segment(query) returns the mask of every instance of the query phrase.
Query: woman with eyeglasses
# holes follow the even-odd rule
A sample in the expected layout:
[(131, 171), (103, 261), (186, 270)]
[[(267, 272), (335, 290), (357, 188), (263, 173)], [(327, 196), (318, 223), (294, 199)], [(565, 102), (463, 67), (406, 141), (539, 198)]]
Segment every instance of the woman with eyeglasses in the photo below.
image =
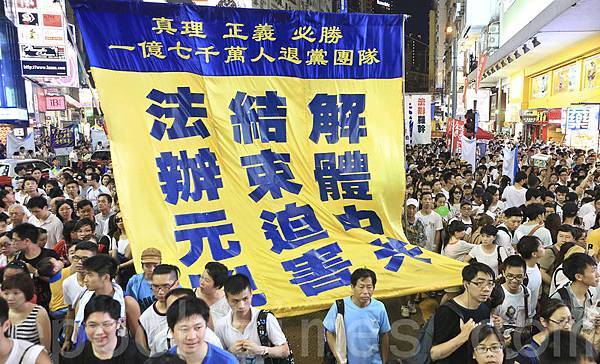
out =
[(523, 346), (519, 351), (519, 355), (516, 360), (519, 364), (540, 364), (539, 356), (541, 353), (540, 347), (550, 333), (556, 330), (570, 330), (573, 324), (573, 320), (569, 309), (560, 299), (550, 299), (543, 305), (541, 305), (540, 320), (541, 327), (543, 328), (540, 332), (534, 335), (529, 343)]
[(472, 345), (473, 359), (472, 363), (481, 364), (501, 364), (505, 363), (504, 339), (503, 338), (495, 327), (484, 324), (476, 328), (471, 332), (470, 341)]
[(126, 336), (122, 337), (117, 334), (119, 330), (123, 329), (124, 322), (120, 315), (121, 311), (120, 303), (111, 297), (103, 295), (93, 297), (86, 305), (84, 312), (83, 326), (88, 339), (85, 343), (82, 350), (76, 350), (72, 352), (61, 352), (59, 364), (94, 364), (98, 363), (115, 364), (126, 364), (143, 363), (147, 358), (139, 352), (134, 340), (130, 339)]

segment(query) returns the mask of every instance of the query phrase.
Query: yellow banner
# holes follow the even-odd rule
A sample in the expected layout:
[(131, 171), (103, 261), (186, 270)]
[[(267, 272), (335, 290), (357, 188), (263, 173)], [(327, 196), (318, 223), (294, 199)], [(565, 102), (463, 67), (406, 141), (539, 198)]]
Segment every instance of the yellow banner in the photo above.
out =
[[(407, 244), (401, 225), (404, 190), (403, 124), (401, 58), (401, 45), (383, 38), (388, 32), (401, 41), (401, 17), (278, 12), (153, 4), (145, 14), (136, 6), (124, 12), (122, 3), (87, 1), (85, 8), (76, 8), (110, 134), (112, 160), (125, 227), (137, 263), (142, 251), (150, 246), (162, 250), (164, 263), (177, 264), (183, 271), (183, 285), (197, 285), (205, 263), (219, 260), (233, 272), (249, 275), (254, 286), (253, 304), (273, 310), (280, 316), (294, 316), (325, 308), (337, 298), (349, 294), (350, 274), (355, 268), (368, 267), (378, 274), (376, 297), (387, 297), (439, 289), (460, 284), (460, 263)], [(339, 38), (307, 37), (297, 55), (301, 63), (271, 59), (259, 61), (241, 52), (237, 61), (217, 43), (218, 58), (185, 59), (180, 38), (173, 38), (170, 48), (166, 41), (182, 32), (176, 14), (190, 14), (216, 22), (232, 18), (275, 21), (275, 29), (286, 26), (289, 32), (274, 32), (272, 39), (293, 38), (299, 28), (322, 29), (324, 24), (343, 24)], [(172, 22), (160, 28), (161, 51), (172, 50), (162, 58), (148, 53), (150, 36), (143, 36), (144, 42), (117, 38), (138, 35), (115, 33), (109, 22), (125, 22), (125, 16), (140, 20), (140, 29), (155, 29), (147, 24), (158, 24), (156, 12), (168, 14)], [(356, 43), (355, 51), (343, 53), (331, 47), (316, 65), (315, 46), (335, 47), (334, 42)], [(256, 46), (250, 38), (239, 42)], [(262, 47), (256, 52), (273, 52)], [(97, 33), (95, 26), (106, 29)]]

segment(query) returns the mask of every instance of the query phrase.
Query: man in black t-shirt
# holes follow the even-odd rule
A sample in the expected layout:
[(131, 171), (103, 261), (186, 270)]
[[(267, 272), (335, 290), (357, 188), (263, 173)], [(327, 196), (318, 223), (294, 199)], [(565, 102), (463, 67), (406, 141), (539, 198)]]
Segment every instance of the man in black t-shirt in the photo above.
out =
[(49, 283), (38, 276), (36, 267), (40, 260), (46, 257), (52, 257), (56, 259), (60, 259), (57, 253), (53, 250), (39, 247), (37, 243), (39, 232), (38, 228), (28, 223), (24, 223), (16, 226), (11, 232), (11, 237), (15, 244), (15, 248), (18, 252), (15, 259), (20, 260), (26, 263), (30, 273), (34, 276), (34, 282), (35, 292), (37, 299), (36, 303), (42, 306), (48, 310), (48, 306), (51, 298), (51, 293)]
[(435, 314), (434, 321), (433, 345), (430, 352), (433, 363), (467, 363), (472, 357), (469, 348), (468, 341), (470, 333), (479, 323), (490, 319), (490, 308), (484, 303), (488, 300), (493, 289), (496, 276), (490, 267), (482, 263), (476, 262), (463, 268), (462, 275), (465, 291), (454, 299), (439, 307)]

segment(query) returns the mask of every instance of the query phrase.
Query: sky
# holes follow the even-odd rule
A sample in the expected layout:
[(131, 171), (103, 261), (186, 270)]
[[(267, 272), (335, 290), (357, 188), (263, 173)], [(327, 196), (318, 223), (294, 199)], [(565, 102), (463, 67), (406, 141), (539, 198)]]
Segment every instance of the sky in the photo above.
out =
[(390, 0), (387, 2), (391, 3), (394, 13), (403, 13), (411, 16), (406, 22), (406, 32), (411, 32), (423, 35), (423, 39), (427, 44), (428, 36), (428, 14), (429, 10), (433, 9), (433, 0)]

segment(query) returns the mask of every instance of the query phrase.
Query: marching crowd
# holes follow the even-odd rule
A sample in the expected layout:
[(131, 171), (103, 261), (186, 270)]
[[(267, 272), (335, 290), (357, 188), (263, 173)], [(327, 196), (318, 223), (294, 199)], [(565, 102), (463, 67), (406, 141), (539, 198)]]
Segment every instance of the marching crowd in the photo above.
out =
[[(407, 147), (406, 194), (403, 225), (409, 243), (469, 264), (462, 271), (463, 286), (403, 298), (404, 305), (392, 308), (408, 319), (417, 312), (418, 302), (427, 296), (442, 300), (438, 309), (421, 329), (419, 343), (405, 362), (424, 363), (596, 363), (596, 349), (600, 349), (600, 301), (598, 261), (600, 257), (600, 168), (596, 171), (597, 155), (592, 151), (579, 151), (548, 144), (519, 147), (518, 172), (510, 176), (503, 174), (503, 144), (491, 142), (476, 168), (450, 155), (443, 143)], [(209, 363), (294, 363), (285, 335), (273, 313), (252, 307), (252, 291), (249, 279), (240, 273), (229, 277), (228, 268), (219, 262), (207, 263), (197, 290), (180, 287), (178, 267), (163, 262), (160, 250), (149, 247), (141, 253), (142, 272), (136, 272), (110, 169), (91, 164), (73, 163), (71, 167), (63, 167), (56, 161), (47, 177), (41, 170), (18, 170), (13, 185), (0, 189), (0, 267), (2, 271), (0, 306), (0, 363)], [(323, 321), (326, 340), (325, 363), (388, 363), (389, 353), (391, 327), (385, 305), (373, 297), (377, 280), (375, 272), (361, 267), (351, 274), (351, 295), (333, 303)], [(540, 153), (550, 156), (541, 166), (535, 159)]]

